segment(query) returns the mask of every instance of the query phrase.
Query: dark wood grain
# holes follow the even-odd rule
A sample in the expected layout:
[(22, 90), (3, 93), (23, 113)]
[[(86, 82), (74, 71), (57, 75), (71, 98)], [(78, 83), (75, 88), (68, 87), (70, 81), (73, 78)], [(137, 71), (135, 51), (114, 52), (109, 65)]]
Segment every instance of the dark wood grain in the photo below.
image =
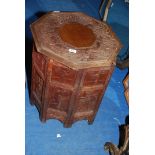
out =
[[(74, 70), (54, 60), (50, 59), (42, 54), (38, 53), (39, 52), (33, 50), (33, 54), (32, 60), (33, 58), (32, 73), (32, 82), (31, 99), (32, 103), (37, 106), (40, 113), (40, 119), (45, 122), (47, 119), (54, 118), (59, 120), (64, 123), (64, 126), (67, 127), (71, 126), (73, 122), (75, 122), (79, 120), (86, 119), (91, 123), (94, 119), (95, 115), (97, 111), (104, 93), (106, 87), (110, 78), (113, 68), (113, 66), (104, 69), (104, 67), (93, 68), (80, 70)], [(43, 64), (41, 60), (43, 60)]]
[(96, 38), (92, 30), (86, 26), (83, 25), (78, 23), (68, 23), (70, 24), (66, 24), (59, 28), (59, 32), (60, 36), (63, 41), (68, 43), (76, 47), (88, 47), (92, 45)]
[[(81, 69), (94, 67), (111, 66), (120, 50), (122, 46), (119, 40), (108, 24), (95, 19), (83, 13), (77, 12), (61, 12), (57, 13), (53, 12), (49, 12), (30, 25), (35, 44), (38, 52), (42, 53), (47, 56), (58, 61), (67, 66), (76, 70)], [(69, 49), (76, 50), (76, 54), (69, 51)]]
[[(31, 25), (31, 28), (34, 40), (34, 45), (32, 55), (32, 73), (31, 96), (31, 100), (32, 104), (35, 104), (39, 112), (41, 122), (44, 122), (48, 119), (57, 119), (63, 123), (65, 127), (69, 127), (76, 121), (84, 119), (88, 120), (89, 124), (93, 123), (96, 114), (100, 105), (103, 96), (114, 68), (116, 56), (119, 51), (121, 44), (116, 36), (107, 24), (97, 20), (82, 13), (64, 13), (49, 13), (38, 20)], [(69, 49), (76, 50), (76, 53), (70, 53)]]

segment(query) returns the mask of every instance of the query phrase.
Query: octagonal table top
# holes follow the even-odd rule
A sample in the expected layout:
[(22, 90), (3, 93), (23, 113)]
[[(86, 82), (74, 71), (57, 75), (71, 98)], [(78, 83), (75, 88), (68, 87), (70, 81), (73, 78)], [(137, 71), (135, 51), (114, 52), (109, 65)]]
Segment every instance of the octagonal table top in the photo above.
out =
[(104, 22), (95, 19), (83, 13), (79, 12), (49, 12), (30, 25), (31, 29), (37, 51), (51, 58), (56, 60), (69, 67), (75, 69), (81, 69), (85, 68), (96, 67), (111, 66), (115, 61), (117, 55), (122, 46), (119, 40), (108, 24)]

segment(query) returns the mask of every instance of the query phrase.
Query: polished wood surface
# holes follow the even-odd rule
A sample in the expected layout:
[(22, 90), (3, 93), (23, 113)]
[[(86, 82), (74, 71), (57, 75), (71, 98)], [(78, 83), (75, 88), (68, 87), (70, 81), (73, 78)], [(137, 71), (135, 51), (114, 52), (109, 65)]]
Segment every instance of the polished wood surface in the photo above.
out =
[(54, 118), (59, 120), (64, 123), (64, 126), (67, 127), (71, 126), (75, 122), (83, 119), (87, 119), (90, 125), (93, 121), (102, 99), (105, 90), (112, 73), (114, 66), (107, 67), (89, 68), (91, 69), (74, 70), (54, 60), (49, 58), (38, 52), (34, 48), (33, 52), (32, 79), (31, 96), (31, 100), (32, 104), (35, 104), (38, 109), (40, 116), (41, 121), (46, 121), (47, 119)]
[(76, 12), (64, 12), (56, 13), (50, 12), (42, 17), (31, 25), (31, 28), (34, 40), (34, 46), (32, 54), (32, 73), (31, 96), (31, 100), (32, 104), (35, 104), (40, 114), (41, 121), (45, 121), (52, 118), (57, 119), (64, 123), (64, 127), (70, 127), (75, 121), (86, 119), (90, 125), (93, 121), (97, 112), (109, 80), (115, 65), (116, 56), (119, 51), (121, 44), (118, 39), (109, 26), (105, 23), (97, 20), (82, 13)]
[(91, 29), (86, 26), (83, 25), (78, 23), (69, 23), (67, 24), (66, 24), (59, 28), (59, 33), (61, 37), (61, 38), (63, 41), (68, 43), (76, 47), (88, 47), (92, 45), (96, 38), (95, 35)]
[[(95, 67), (110, 66), (115, 62), (116, 57), (120, 50), (122, 46), (119, 40), (108, 24), (104, 22), (95, 19), (83, 13), (77, 12), (58, 12), (60, 13), (53, 12), (49, 12), (30, 25), (35, 44), (38, 52), (39, 52), (51, 58), (56, 60), (69, 67), (77, 70), (80, 69)], [(75, 52), (71, 52), (71, 50), (74, 51)]]

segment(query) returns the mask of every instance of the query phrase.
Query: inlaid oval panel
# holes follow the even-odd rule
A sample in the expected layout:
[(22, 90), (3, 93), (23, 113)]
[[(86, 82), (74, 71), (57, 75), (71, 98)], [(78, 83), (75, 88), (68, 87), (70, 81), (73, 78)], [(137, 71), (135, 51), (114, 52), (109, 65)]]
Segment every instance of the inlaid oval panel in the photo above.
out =
[(59, 34), (61, 38), (63, 41), (68, 43), (76, 47), (88, 47), (92, 45), (96, 38), (95, 35), (91, 29), (84, 25), (76, 22), (72, 23), (74, 22), (70, 23), (68, 23), (63, 25), (63, 26), (59, 28)]

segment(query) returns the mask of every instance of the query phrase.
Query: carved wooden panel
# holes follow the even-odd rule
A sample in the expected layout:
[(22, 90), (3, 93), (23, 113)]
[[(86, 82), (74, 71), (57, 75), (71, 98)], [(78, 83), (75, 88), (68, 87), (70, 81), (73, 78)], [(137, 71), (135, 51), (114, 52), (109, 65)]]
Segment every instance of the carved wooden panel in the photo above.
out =
[(41, 72), (44, 77), (45, 75), (45, 71), (46, 59), (44, 55), (40, 53), (33, 52), (32, 58), (33, 56), (33, 62), (39, 71)]
[(63, 111), (67, 113), (69, 105), (70, 98), (71, 96), (71, 91), (69, 90), (64, 89), (66, 88), (62, 89), (64, 88), (60, 88), (56, 86), (50, 86), (49, 93), (48, 97), (49, 97), (48, 103), (50, 108), (60, 110), (58, 111)]
[(104, 85), (109, 72), (108, 70), (102, 70), (104, 71), (96, 70), (94, 71), (87, 71), (85, 76), (84, 83), (83, 85), (86, 86), (98, 85), (99, 84)]
[(34, 90), (33, 90), (39, 101), (41, 102), (43, 90), (43, 80), (36, 71), (37, 70), (34, 71), (35, 77), (33, 83), (34, 81)]
[(81, 91), (78, 97), (76, 105), (76, 112), (87, 112), (92, 110), (93, 111), (95, 107), (95, 106), (97, 103), (98, 105), (97, 100), (101, 93), (101, 90), (90, 90), (88, 91)]
[(113, 69), (113, 67), (105, 68), (98, 67), (91, 69), (75, 70), (68, 67), (60, 63), (55, 61), (56, 60), (49, 59), (41, 54), (33, 50), (33, 57), (32, 76), (31, 99), (31, 101), (35, 104), (38, 109), (40, 113), (40, 120), (45, 121), (48, 119), (57, 119), (64, 123), (64, 126), (67, 127), (71, 126), (75, 122), (83, 119), (87, 119), (89, 123), (92, 123), (94, 119), (102, 98), (104, 92)]
[(34, 99), (33, 103), (34, 101), (36, 104), (36, 102), (40, 105), (42, 101), (43, 90), (44, 88), (43, 89), (44, 85), (44, 80), (43, 79), (39, 74), (39, 73), (36, 68), (34, 64), (33, 63), (33, 68), (32, 73), (33, 77), (32, 75), (32, 87), (31, 85), (32, 90), (31, 88), (33, 99), (34, 97), (33, 101)]
[(52, 75), (51, 80), (54, 80), (62, 83), (67, 84), (74, 86), (75, 81), (76, 77), (76, 71), (69, 68), (59, 63), (54, 61), (52, 72)]
[(40, 120), (45, 121), (48, 119), (57, 119), (64, 123), (65, 128), (71, 126), (76, 120), (87, 119), (89, 123), (92, 123), (94, 119), (100, 104), (114, 67), (116, 57), (122, 45), (110, 26), (83, 13), (77, 12), (61, 12), (57, 13), (53, 12), (49, 12), (30, 25), (34, 41), (35, 47), (33, 48), (32, 71), (31, 102), (36, 105), (40, 112)]
[[(97, 20), (83, 13), (77, 12), (50, 12), (31, 24), (31, 29), (35, 44), (38, 52), (42, 53), (47, 56), (62, 63), (67, 66), (68, 66), (77, 70), (80, 69), (95, 67), (110, 66), (113, 62), (119, 51), (122, 46), (119, 40), (108, 24), (99, 20)], [(76, 49), (76, 54), (69, 52), (69, 49)]]

